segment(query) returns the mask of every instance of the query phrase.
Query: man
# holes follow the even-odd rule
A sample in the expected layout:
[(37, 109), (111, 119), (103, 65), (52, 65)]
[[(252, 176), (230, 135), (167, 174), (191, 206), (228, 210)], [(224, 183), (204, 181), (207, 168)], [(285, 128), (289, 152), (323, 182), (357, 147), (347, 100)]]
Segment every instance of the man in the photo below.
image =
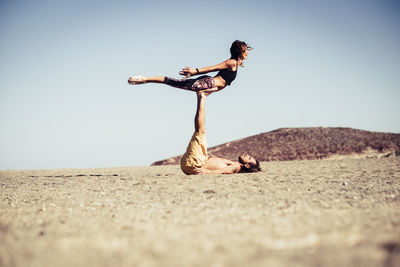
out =
[(209, 157), (207, 153), (207, 146), (205, 126), (205, 100), (208, 95), (215, 90), (210, 89), (196, 92), (197, 96), (197, 109), (195, 119), (195, 131), (191, 139), (186, 151), (181, 160), (181, 168), (184, 173), (188, 175), (195, 174), (230, 174), (242, 172), (254, 172), (261, 171), (259, 162), (248, 154), (239, 155), (239, 161), (231, 161), (227, 159), (215, 157)]

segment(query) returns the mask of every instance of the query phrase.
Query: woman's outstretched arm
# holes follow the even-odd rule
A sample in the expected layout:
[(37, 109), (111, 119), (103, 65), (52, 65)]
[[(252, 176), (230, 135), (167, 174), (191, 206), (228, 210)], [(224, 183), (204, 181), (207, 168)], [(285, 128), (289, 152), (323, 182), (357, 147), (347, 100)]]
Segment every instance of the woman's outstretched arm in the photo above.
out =
[(181, 75), (183, 75), (187, 77), (187, 78), (194, 75), (203, 74), (210, 72), (212, 72), (224, 69), (233, 68), (236, 66), (236, 61), (233, 59), (229, 59), (219, 64), (212, 66), (200, 68), (194, 68), (186, 67), (182, 69), (179, 73)]

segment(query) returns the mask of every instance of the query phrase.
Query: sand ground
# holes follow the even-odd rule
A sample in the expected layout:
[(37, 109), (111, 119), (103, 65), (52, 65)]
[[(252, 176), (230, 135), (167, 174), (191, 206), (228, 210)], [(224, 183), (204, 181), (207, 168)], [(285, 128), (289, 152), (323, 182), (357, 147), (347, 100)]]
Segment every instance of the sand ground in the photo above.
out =
[(99, 169), (72, 169), (33, 171), (0, 171), (0, 266), (259, 266), (400, 266), (400, 157), (375, 159), (349, 159), (277, 162), (262, 163), (264, 172), (253, 174), (187, 176), (181, 173), (178, 166), (140, 167)]

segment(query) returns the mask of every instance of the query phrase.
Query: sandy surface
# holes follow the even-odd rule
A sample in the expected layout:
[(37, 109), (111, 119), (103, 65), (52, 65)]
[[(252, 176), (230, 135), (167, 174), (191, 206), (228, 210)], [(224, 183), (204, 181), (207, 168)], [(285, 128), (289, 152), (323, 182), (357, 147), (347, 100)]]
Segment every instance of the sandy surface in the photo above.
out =
[(72, 169), (41, 171), (0, 171), (0, 266), (284, 266), (400, 266), (400, 157), (374, 159), (353, 159), (275, 162), (263, 163), (264, 172), (253, 174), (186, 176), (175, 166), (118, 168), (106, 169)]

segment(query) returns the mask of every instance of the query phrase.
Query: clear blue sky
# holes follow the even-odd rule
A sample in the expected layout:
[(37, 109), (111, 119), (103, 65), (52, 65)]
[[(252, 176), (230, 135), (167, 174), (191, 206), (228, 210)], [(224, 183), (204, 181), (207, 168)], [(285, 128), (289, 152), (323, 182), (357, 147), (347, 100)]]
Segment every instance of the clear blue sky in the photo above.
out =
[(400, 133), (400, 6), (398, 1), (235, 1), (36, 1), (0, 0), (0, 169), (32, 169), (131, 166), (148, 165), (155, 161), (183, 153), (192, 134), (196, 100), (194, 93), (156, 84), (129, 86), (126, 81), (130, 75), (163, 75), (179, 77), (178, 72), (183, 66), (202, 67), (217, 64), (229, 57), (229, 48), (234, 39), (244, 40), (254, 47), (232, 86), (208, 97), (206, 109), (208, 142), (210, 146), (284, 127), (347, 127), (384, 132)]

